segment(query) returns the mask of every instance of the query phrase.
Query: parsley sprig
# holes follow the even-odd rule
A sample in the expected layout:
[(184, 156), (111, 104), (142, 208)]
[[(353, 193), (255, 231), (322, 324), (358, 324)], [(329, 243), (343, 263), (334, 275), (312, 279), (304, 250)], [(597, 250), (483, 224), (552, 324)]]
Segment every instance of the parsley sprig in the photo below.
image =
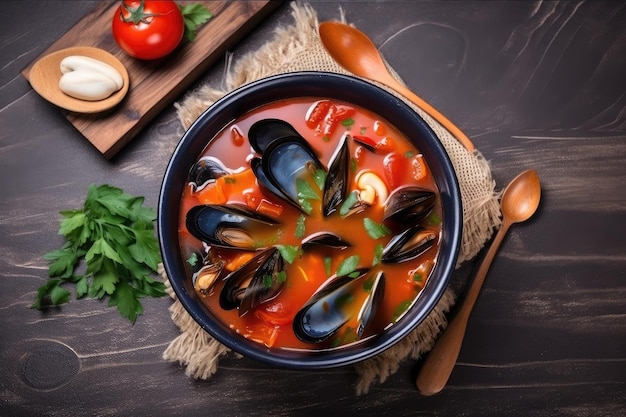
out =
[(60, 223), (59, 234), (65, 236), (66, 242), (61, 249), (52, 250), (43, 256), (49, 263), (48, 272), (50, 279), (38, 289), (36, 299), (31, 307), (37, 309), (46, 308), (48, 296), (52, 305), (60, 305), (68, 302), (71, 295), (63, 284), (75, 284), (76, 298), (108, 299), (108, 306), (116, 306), (121, 315), (134, 323), (143, 310), (140, 300), (144, 296), (160, 297), (165, 295), (164, 283), (151, 278), (151, 274), (157, 271), (161, 258), (153, 224), (157, 213), (151, 208), (143, 206), (144, 198), (126, 194), (119, 188), (104, 184), (99, 186), (91, 185), (82, 209), (60, 211), (63, 218)]
[(186, 4), (184, 5), (179, 5), (179, 8), (183, 17), (185, 27), (184, 34), (185, 38), (190, 42), (194, 42), (196, 37), (196, 32), (199, 27), (213, 17), (213, 14), (201, 4)]

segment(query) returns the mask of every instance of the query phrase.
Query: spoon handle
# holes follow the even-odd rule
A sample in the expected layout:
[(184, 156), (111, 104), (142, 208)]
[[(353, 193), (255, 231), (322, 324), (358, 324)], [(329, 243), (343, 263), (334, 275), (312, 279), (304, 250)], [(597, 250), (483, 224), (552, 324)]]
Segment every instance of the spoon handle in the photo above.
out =
[(505, 217), (502, 224), (491, 245), (480, 264), (473, 281), (457, 313), (443, 333), (438, 339), (434, 347), (426, 357), (417, 378), (417, 387), (422, 395), (427, 396), (433, 395), (439, 392), (444, 388), (457, 361), (470, 315), (486, 277), (487, 273), (503, 239), (511, 224), (511, 222)]
[(389, 76), (387, 83), (394, 89), (411, 101), (434, 119), (450, 132), (468, 151), (473, 152), (475, 148), (470, 139), (451, 121), (444, 115), (431, 105), (408, 88)]

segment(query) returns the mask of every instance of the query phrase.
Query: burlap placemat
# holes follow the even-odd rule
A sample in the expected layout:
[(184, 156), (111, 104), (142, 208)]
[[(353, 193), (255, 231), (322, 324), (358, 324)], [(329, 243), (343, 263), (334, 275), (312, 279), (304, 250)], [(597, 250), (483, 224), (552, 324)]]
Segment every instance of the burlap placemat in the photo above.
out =
[[(202, 86), (176, 104), (179, 118), (185, 130), (210, 105), (229, 91), (261, 78), (281, 73), (300, 71), (327, 71), (346, 74), (328, 55), (320, 42), (317, 28), (319, 24), (315, 11), (308, 4), (292, 3), (294, 24), (276, 29), (275, 38), (253, 53), (243, 56), (227, 68), (224, 90), (208, 86)], [(489, 167), (478, 151), (470, 153), (446, 130), (419, 109), (411, 105), (427, 122), (439, 137), (451, 159), (460, 184), (464, 219), (462, 246), (460, 250), (457, 266), (474, 257), (500, 224), (500, 213), (495, 186)], [(437, 336), (447, 326), (446, 314), (454, 304), (455, 292), (449, 288), (431, 314), (415, 330), (399, 343), (373, 358), (355, 365), (359, 378), (355, 386), (357, 394), (366, 393), (374, 381), (383, 382), (399, 368), (401, 362), (406, 358), (417, 359), (431, 349)], [(188, 376), (198, 379), (209, 379), (217, 370), (219, 358), (231, 351), (205, 332), (186, 312), (165, 279), (169, 293), (174, 301), (170, 309), (172, 320), (179, 328), (181, 333), (168, 347), (162, 355), (165, 360), (179, 363), (186, 368), (185, 372)], [(342, 11), (338, 19), (345, 21)]]

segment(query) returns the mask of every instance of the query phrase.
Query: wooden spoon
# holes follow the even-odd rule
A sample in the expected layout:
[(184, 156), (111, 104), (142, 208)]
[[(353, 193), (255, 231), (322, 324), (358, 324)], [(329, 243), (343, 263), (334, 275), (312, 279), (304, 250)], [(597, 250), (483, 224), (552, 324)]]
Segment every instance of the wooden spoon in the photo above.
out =
[(537, 173), (533, 170), (528, 170), (523, 172), (511, 181), (504, 191), (501, 200), (501, 208), (503, 217), (501, 226), (477, 271), (475, 277), (459, 310), (443, 333), (439, 338), (431, 352), (426, 357), (417, 379), (417, 387), (422, 395), (428, 396), (440, 392), (446, 384), (459, 355), (469, 317), (494, 257), (505, 235), (512, 224), (522, 222), (530, 218), (535, 212), (539, 204), (541, 192), (541, 187)]
[[(66, 110), (82, 113), (97, 113), (112, 108), (122, 100), (128, 91), (129, 87), (129, 75), (123, 64), (113, 55), (99, 48), (79, 46), (61, 50), (48, 54), (36, 62), (31, 69), (29, 75), (29, 80), (33, 88), (37, 93), (50, 102)], [(66, 57), (72, 55), (86, 56), (108, 64), (115, 68), (122, 76), (124, 83), (122, 88), (105, 99), (97, 101), (89, 101), (77, 99), (66, 94), (59, 88), (59, 81), (62, 75), (60, 68), (60, 62)]]
[(319, 24), (319, 32), (322, 43), (332, 58), (341, 66), (348, 71), (361, 77), (376, 81), (397, 91), (423, 110), (450, 132), (470, 152), (474, 151), (474, 146), (470, 139), (455, 125), (441, 113), (394, 78), (388, 70), (375, 45), (364, 33), (353, 27), (343, 23), (330, 21)]

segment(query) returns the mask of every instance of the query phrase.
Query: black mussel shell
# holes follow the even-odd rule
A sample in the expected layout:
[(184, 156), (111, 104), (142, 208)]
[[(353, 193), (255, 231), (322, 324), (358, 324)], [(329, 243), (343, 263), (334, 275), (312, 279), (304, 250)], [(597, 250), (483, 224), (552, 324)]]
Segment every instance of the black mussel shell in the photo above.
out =
[(201, 205), (191, 208), (187, 214), (186, 221), (186, 227), (193, 236), (211, 245), (229, 248), (237, 248), (247, 250), (253, 250), (258, 249), (258, 236), (265, 235), (272, 232), (279, 223), (277, 220), (257, 212), (244, 205), (238, 204), (226, 204), (224, 205)]
[(266, 180), (285, 195), (286, 200), (298, 208), (301, 208), (299, 200), (298, 180), (303, 180), (314, 184), (314, 176), (318, 170), (325, 170), (314, 152), (306, 142), (302, 140), (293, 140), (289, 138), (275, 141), (266, 149), (261, 159), (261, 165), (265, 178), (256, 178), (260, 181)]
[(328, 216), (337, 210), (337, 207), (340, 206), (346, 196), (348, 184), (350, 157), (349, 153), (347, 135), (343, 135), (340, 143), (330, 161), (327, 175), (325, 181), (323, 197), (323, 212), (324, 216)]
[[(356, 271), (359, 275), (355, 278), (344, 276), (335, 278), (327, 285), (318, 291), (295, 316), (293, 324), (294, 333), (300, 340), (310, 343), (321, 343), (337, 333), (351, 318), (356, 317), (359, 325), (355, 330), (356, 336), (360, 337), (370, 320), (375, 316), (377, 308), (384, 295), (384, 276), (382, 272), (378, 272), (368, 289), (365, 288), (367, 280), (371, 278), (367, 273), (367, 268)], [(370, 291), (363, 305), (351, 305), (350, 301), (355, 291)]]
[(260, 304), (277, 296), (280, 292), (285, 281), (284, 261), (276, 247), (261, 252), (241, 267), (228, 275), (224, 279), (224, 283), (219, 300), (221, 308), (228, 310), (238, 308), (239, 316), (243, 316)]
[(409, 186), (395, 190), (389, 195), (385, 204), (383, 219), (387, 220), (391, 219), (399, 223), (406, 224), (414, 224), (425, 218), (430, 212), (434, 206), (436, 201), (436, 194), (429, 190), (413, 186)]
[(347, 241), (340, 236), (334, 233), (330, 232), (317, 232), (309, 235), (302, 239), (301, 244), (302, 249), (305, 250), (312, 247), (317, 246), (332, 248), (337, 249), (345, 249), (351, 246), (350, 242)]
[(300, 135), (291, 124), (279, 119), (264, 119), (256, 122), (251, 126), (248, 133), (248, 137), (250, 144), (254, 150), (260, 154), (263, 154), (274, 141), (288, 138), (301, 137)]
[(291, 202), (282, 191), (278, 188), (268, 179), (263, 170), (261, 158), (257, 157), (253, 157), (250, 161), (250, 165), (259, 185), (263, 190), (267, 191), (276, 196), (287, 202), (291, 203)]
[(382, 257), (381, 259), (383, 263), (399, 263), (413, 259), (422, 254), (435, 244), (437, 238), (437, 234), (430, 230), (424, 228), (421, 226), (417, 225), (407, 229), (403, 232), (393, 237), (383, 249)]
[(204, 188), (209, 183), (213, 182), (219, 178), (230, 173), (229, 169), (217, 158), (210, 156), (205, 156), (198, 160), (191, 168), (189, 174), (189, 182), (194, 188), (195, 192)]

